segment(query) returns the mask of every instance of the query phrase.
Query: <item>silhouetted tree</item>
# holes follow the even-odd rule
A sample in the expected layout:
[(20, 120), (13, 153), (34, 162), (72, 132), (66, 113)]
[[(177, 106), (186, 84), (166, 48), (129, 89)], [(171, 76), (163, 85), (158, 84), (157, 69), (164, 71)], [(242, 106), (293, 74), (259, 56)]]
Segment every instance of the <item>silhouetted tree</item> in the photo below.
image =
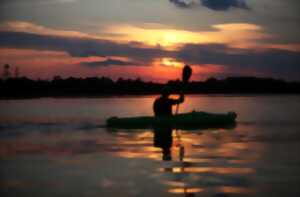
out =
[(3, 79), (5, 80), (10, 78), (11, 76), (10, 69), (10, 65), (9, 64), (5, 64), (3, 67)]
[(15, 69), (14, 78), (19, 78), (19, 68), (17, 66)]

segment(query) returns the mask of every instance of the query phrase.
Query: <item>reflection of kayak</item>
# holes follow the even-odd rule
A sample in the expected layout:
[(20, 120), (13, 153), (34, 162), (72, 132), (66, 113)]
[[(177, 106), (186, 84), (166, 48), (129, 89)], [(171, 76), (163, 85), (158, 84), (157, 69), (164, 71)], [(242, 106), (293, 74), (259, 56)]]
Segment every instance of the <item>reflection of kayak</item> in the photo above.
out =
[(224, 128), (231, 127), (235, 125), (235, 120), (237, 116), (236, 113), (232, 112), (221, 114), (202, 112), (198, 112), (192, 111), (194, 112), (180, 114), (169, 117), (161, 117), (157, 118), (149, 116), (131, 117), (123, 117), (125, 118), (113, 117), (107, 119), (106, 123), (107, 127), (116, 128), (135, 128), (137, 129), (150, 128), (158, 126), (166, 126), (174, 128), (184, 129), (201, 128)]

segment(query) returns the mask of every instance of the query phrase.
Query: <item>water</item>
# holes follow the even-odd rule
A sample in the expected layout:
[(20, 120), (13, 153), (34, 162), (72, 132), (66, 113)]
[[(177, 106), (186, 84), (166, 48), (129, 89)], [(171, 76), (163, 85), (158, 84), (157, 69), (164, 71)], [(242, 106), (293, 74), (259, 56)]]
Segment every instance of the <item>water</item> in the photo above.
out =
[(300, 96), (257, 96), (253, 95), (243, 96), (202, 96), (188, 96), (185, 103), (180, 108), (180, 112), (199, 110), (214, 112), (234, 111), (238, 113), (238, 123), (236, 127), (228, 130), (222, 129), (200, 130), (189, 131), (181, 130), (177, 136), (174, 130), (171, 152), (172, 161), (163, 161), (162, 149), (154, 146), (154, 135), (152, 130), (127, 130), (123, 129), (111, 130), (104, 128), (105, 119), (111, 116), (124, 116), (151, 115), (154, 96), (141, 97), (57, 99), (1, 100), (0, 106), (0, 196), (138, 196), (258, 196), (299, 196), (300, 192), (300, 159), (299, 155), (300, 147)]

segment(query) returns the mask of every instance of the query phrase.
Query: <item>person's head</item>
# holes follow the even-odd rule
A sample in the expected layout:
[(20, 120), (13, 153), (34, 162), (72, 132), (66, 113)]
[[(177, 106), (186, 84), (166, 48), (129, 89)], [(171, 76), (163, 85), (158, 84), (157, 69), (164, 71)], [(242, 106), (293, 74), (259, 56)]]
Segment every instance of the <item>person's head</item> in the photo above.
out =
[(167, 85), (165, 86), (161, 89), (161, 93), (162, 97), (165, 97), (166, 98), (170, 96), (171, 92), (171, 88)]

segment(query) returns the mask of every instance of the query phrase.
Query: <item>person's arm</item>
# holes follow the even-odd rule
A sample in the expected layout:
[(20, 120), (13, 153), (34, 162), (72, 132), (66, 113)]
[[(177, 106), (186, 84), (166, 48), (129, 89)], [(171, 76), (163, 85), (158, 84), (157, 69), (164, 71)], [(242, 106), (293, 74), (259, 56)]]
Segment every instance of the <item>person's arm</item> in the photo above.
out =
[(170, 99), (170, 100), (173, 106), (174, 105), (180, 104), (184, 102), (184, 95), (182, 91), (180, 94), (180, 95), (179, 99)]

